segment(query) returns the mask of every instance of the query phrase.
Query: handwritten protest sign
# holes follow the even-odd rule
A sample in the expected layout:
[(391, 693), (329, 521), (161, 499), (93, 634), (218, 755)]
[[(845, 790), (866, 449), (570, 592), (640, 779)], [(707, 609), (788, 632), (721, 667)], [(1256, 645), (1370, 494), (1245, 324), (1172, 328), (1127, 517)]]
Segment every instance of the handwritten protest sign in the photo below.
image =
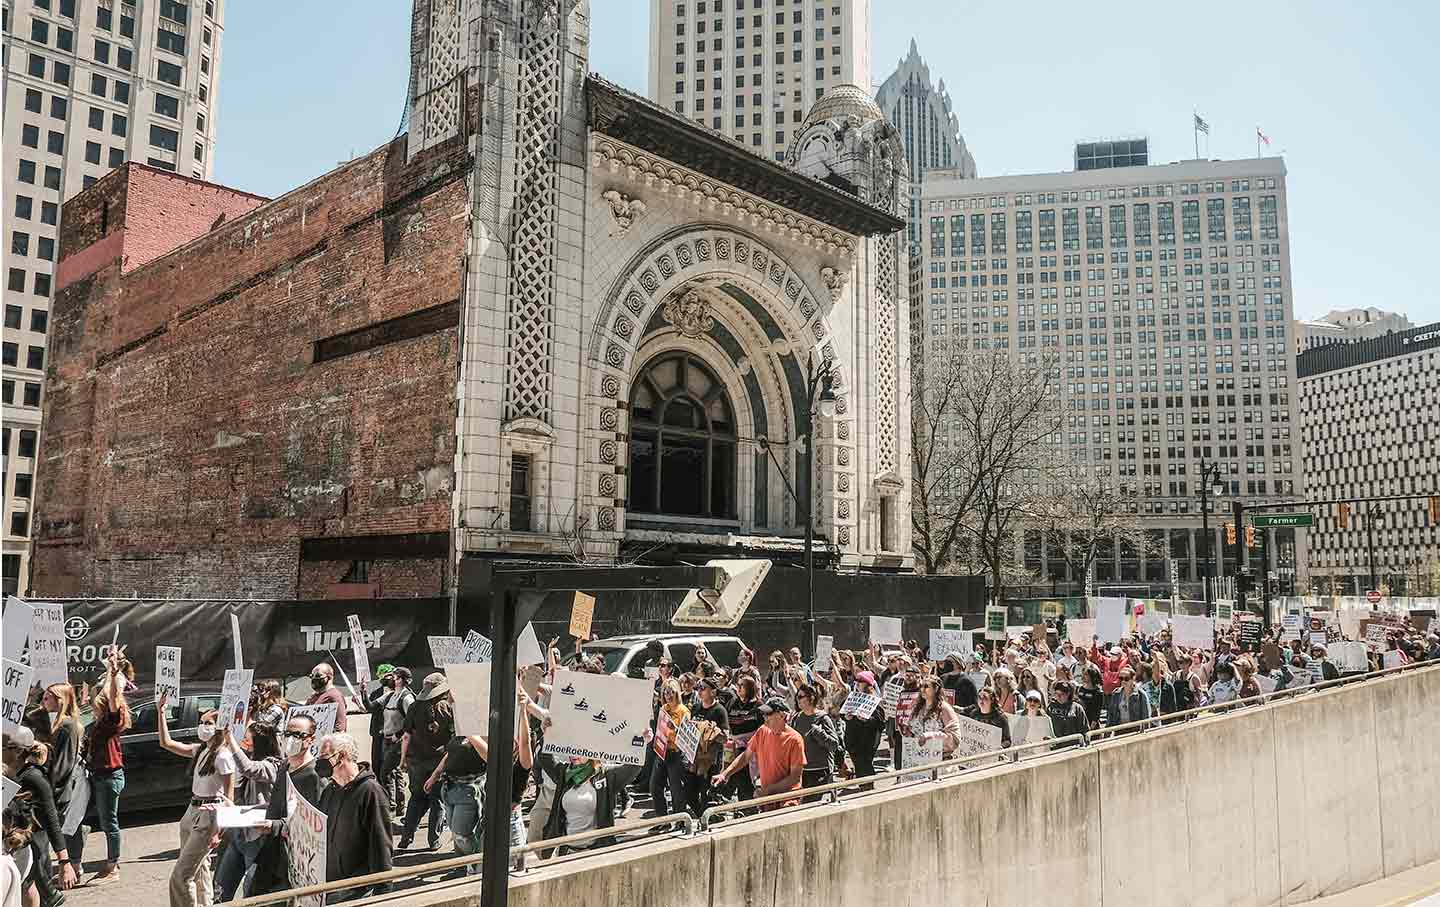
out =
[(972, 631), (944, 629), (933, 629), (929, 630), (930, 642), (929, 656), (931, 660), (940, 661), (952, 654), (968, 658), (973, 652)]
[[(654, 752), (663, 760), (668, 752), (669, 739), (674, 726), (671, 718), (668, 712), (663, 708), (659, 711), (656, 721), (653, 743)], [(581, 705), (587, 700), (581, 700)]]
[(693, 765), (699, 748), (701, 733), (699, 723), (693, 720), (686, 720), (679, 727), (676, 733), (675, 744), (682, 754), (686, 764)]
[(879, 644), (902, 644), (902, 622), (900, 618), (880, 616), (870, 616), (869, 621), (869, 635), (870, 641)]
[(919, 691), (903, 691), (897, 701), (894, 712), (897, 730), (903, 735), (911, 735), (911, 720), (919, 699)]
[(459, 636), (429, 636), (427, 639), (432, 657), (433, 664), (438, 667), (442, 667), (452, 664), (465, 663), (464, 642)]
[(902, 677), (897, 675), (889, 680), (883, 687), (883, 703), (887, 712), (893, 714), (895, 709), (904, 690), (904, 681)]
[(490, 661), (493, 646), (490, 640), (474, 630), (469, 630), (465, 638), (462, 649), (465, 663), (481, 663)]
[(1185, 648), (1197, 648), (1209, 651), (1214, 651), (1214, 624), (1211, 618), (1202, 616), (1176, 615), (1171, 619), (1171, 638), (1174, 645)]
[(231, 731), (233, 739), (237, 741), (243, 739), (248, 721), (250, 693), (253, 682), (253, 669), (229, 669), (224, 672), (220, 707), (218, 711), (217, 725), (222, 728), (228, 727)]
[(959, 716), (959, 743), (955, 751), (957, 757), (975, 756), (1000, 749), (1003, 738), (1001, 728), (964, 716)]
[(62, 604), (44, 602), (31, 602), (34, 616), (29, 639), (29, 662), (34, 671), (34, 682), (45, 686), (68, 681), (67, 645), (64, 632), (65, 617)]
[(1102, 643), (1118, 643), (1125, 634), (1127, 629), (1126, 599), (1115, 597), (1102, 597), (1094, 599), (1095, 615), (1095, 634)]
[[(1033, 717), (1026, 715), (1005, 715), (1010, 727), (1012, 742), (1012, 746), (1019, 746), (1023, 744), (1035, 743), (1054, 738), (1053, 722), (1048, 716), (1042, 715)], [(1037, 749), (1034, 753), (1044, 752)]]
[(1253, 651), (1258, 648), (1263, 631), (1262, 621), (1257, 617), (1250, 615), (1246, 615), (1239, 618), (1239, 639), (1242, 647), (1249, 651)]
[(944, 760), (943, 743), (943, 738), (939, 737), (926, 738), (916, 737), (905, 737), (902, 741), (902, 767), (906, 769), (916, 768), (940, 762)]
[(336, 702), (314, 705), (293, 705), (287, 709), (285, 717), (286, 726), (295, 717), (308, 717), (314, 722), (315, 730), (310, 748), (312, 755), (318, 754), (320, 742), (324, 736), (334, 732), (337, 719), (338, 710)]
[(873, 694), (869, 694), (858, 691), (851, 691), (841, 708), (841, 716), (854, 716), (866, 721), (873, 715), (875, 710), (881, 703), (881, 698)]
[(985, 620), (985, 640), (1004, 640), (1006, 636), (1006, 625), (1007, 609), (1003, 606), (991, 605), (986, 607)]
[(833, 650), (833, 636), (817, 636), (814, 663), (815, 671), (826, 672), (831, 671), (831, 658)]
[(570, 635), (581, 640), (589, 640), (596, 601), (594, 597), (583, 592), (575, 591), (573, 600), (569, 628)]
[(1090, 649), (1094, 641), (1095, 631), (1095, 619), (1074, 618), (1066, 621), (1067, 638), (1074, 646)]
[(0, 621), (0, 636), (3, 636), (3, 657), (15, 661), (21, 661), (32, 626), (34, 613), (29, 604), (14, 596), (8, 596), (5, 602), (3, 621)]
[(1342, 674), (1364, 672), (1369, 670), (1369, 664), (1366, 643), (1355, 641), (1341, 641), (1329, 646), (1327, 652), (1331, 661)]
[(355, 682), (359, 684), (362, 689), (368, 684), (371, 678), (371, 671), (365, 639), (359, 615), (347, 615), (347, 622), (351, 647), (356, 669)]
[(6, 659), (3, 662), (3, 705), (0, 709), (3, 714), (3, 733), (11, 733), (19, 729), (23, 721), (34, 669), (28, 665)]
[(166, 696), (171, 703), (180, 703), (180, 686), (182, 649), (178, 647), (156, 645), (155, 650), (156, 658), (155, 681), (155, 691), (157, 698), (162, 695)]
[[(562, 758), (577, 757), (635, 766), (645, 762), (645, 732), (650, 722), (653, 685), (650, 681), (604, 674), (595, 674), (561, 669), (556, 672), (550, 712), (552, 725), (545, 733), (544, 752)], [(668, 713), (661, 709), (661, 719), (668, 725)], [(656, 737), (662, 736), (657, 724)]]
[[(326, 880), (326, 863), (327, 817), (294, 789), (293, 784), (290, 788), (291, 797), (285, 829), (285, 845), (289, 856), (290, 870), (290, 884), (292, 888), (323, 884)], [(323, 907), (324, 895), (314, 895), (294, 901), (297, 907)]]
[(1303, 619), (1300, 614), (1286, 614), (1281, 617), (1282, 627), (1281, 642), (1288, 642), (1300, 639), (1302, 627)]
[(1366, 626), (1365, 639), (1366, 644), (1377, 650), (1383, 650), (1386, 644), (1388, 629), (1384, 624), (1376, 623), (1371, 623)]

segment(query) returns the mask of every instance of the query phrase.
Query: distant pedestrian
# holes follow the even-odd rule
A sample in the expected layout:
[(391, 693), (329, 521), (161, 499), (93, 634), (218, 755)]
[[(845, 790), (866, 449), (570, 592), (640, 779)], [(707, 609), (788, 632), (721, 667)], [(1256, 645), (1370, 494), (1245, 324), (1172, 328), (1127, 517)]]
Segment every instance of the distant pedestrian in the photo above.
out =
[(334, 669), (326, 661), (314, 665), (310, 674), (310, 680), (313, 692), (306, 702), (307, 705), (335, 704), (336, 708), (335, 730), (342, 733), (348, 730), (347, 702), (340, 690), (333, 685)]

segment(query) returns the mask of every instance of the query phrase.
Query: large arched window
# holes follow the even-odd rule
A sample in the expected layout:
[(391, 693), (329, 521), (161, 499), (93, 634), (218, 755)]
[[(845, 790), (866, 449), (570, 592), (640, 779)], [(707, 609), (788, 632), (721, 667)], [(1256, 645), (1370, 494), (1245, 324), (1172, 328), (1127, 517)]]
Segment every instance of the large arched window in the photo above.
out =
[(682, 351), (660, 355), (645, 366), (631, 389), (630, 497), (629, 508), (632, 512), (697, 516), (722, 519), (735, 519), (736, 431), (730, 398), (721, 382), (702, 361)]

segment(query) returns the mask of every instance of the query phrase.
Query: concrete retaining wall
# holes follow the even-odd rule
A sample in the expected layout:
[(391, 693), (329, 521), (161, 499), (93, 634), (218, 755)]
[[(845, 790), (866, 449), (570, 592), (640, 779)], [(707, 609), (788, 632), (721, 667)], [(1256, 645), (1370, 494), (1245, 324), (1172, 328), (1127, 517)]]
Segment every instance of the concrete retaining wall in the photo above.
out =
[[(609, 904), (714, 907), (787, 907), (814, 902), (832, 905), (910, 904), (1185, 905), (1285, 905), (1333, 894), (1440, 858), (1440, 668), (1429, 668), (1104, 743), (1085, 750), (1028, 761), (983, 774), (889, 790), (787, 815), (735, 823), (707, 835), (634, 846), (533, 873), (512, 885), (511, 903), (528, 907)], [(478, 885), (406, 896), (404, 904), (475, 904)]]

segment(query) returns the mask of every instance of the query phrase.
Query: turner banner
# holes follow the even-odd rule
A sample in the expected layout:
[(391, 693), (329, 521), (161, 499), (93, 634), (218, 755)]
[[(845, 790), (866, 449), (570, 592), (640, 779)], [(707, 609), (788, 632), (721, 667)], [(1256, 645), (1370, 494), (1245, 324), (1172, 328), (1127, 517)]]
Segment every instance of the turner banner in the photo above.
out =
[(132, 600), (122, 599), (46, 600), (63, 606), (65, 647), (71, 683), (94, 682), (103, 677), (102, 657), (119, 627), (118, 646), (136, 668), (138, 684), (153, 684), (157, 645), (184, 649), (183, 676), (184, 680), (220, 680), (233, 665), (230, 615), (238, 617), (247, 660), (244, 667), (254, 669), (257, 679), (305, 675), (315, 663), (327, 660), (327, 649), (342, 658), (351, 646), (347, 615), (359, 616), (365, 649), (371, 663), (404, 664), (421, 677), (432, 660), (427, 637), (447, 634), (449, 605), (445, 599), (361, 599), (326, 601), (282, 601)]

